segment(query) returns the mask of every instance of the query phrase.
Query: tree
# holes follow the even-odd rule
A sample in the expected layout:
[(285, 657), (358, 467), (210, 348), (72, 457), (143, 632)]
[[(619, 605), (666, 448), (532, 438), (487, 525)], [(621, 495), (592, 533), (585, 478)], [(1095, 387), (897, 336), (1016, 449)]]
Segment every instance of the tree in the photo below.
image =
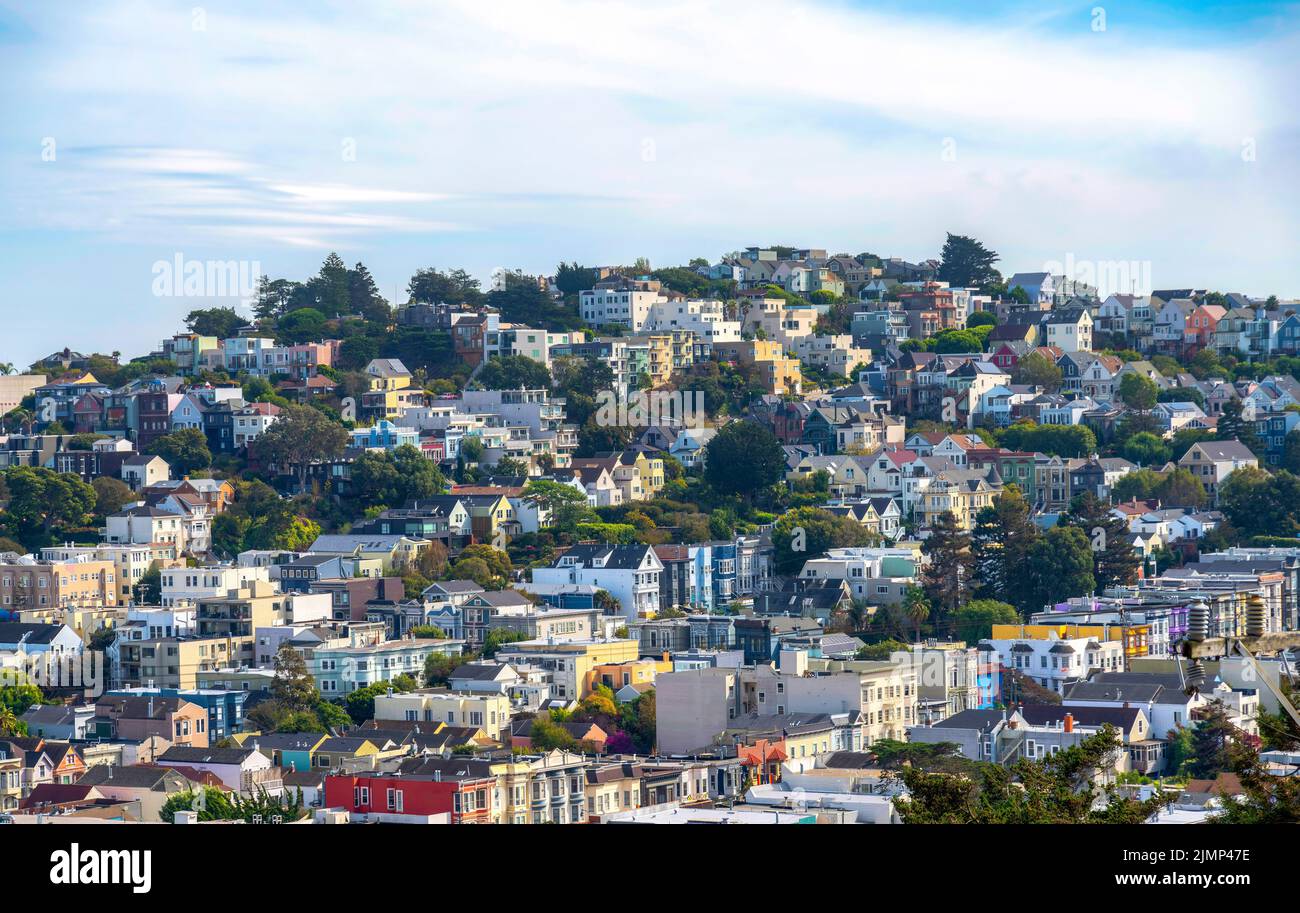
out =
[(993, 266), (1000, 258), (996, 252), (989, 250), (980, 242), (970, 237), (947, 233), (941, 256), (937, 277), (955, 287), (982, 288), (1001, 279), (999, 272)]
[(576, 295), (585, 290), (591, 289), (599, 279), (599, 273), (593, 269), (582, 267), (576, 261), (570, 264), (562, 262), (557, 267), (555, 278), (557, 287), (564, 296)]
[(378, 340), (371, 336), (360, 335), (347, 338), (340, 343), (338, 352), (337, 367), (348, 371), (361, 371), (373, 360), (379, 357), (380, 347)]
[(795, 573), (808, 558), (819, 556), (831, 548), (861, 546), (875, 544), (879, 538), (850, 518), (838, 516), (820, 508), (812, 507), (801, 507), (783, 513), (774, 524), (772, 536), (776, 569), (781, 573)]
[(1280, 463), (1282, 468), (1293, 473), (1300, 474), (1300, 427), (1287, 433), (1284, 440), (1283, 453)]
[(526, 484), (523, 492), (523, 496), (535, 499), (550, 516), (550, 526), (558, 532), (574, 533), (579, 523), (595, 519), (597, 515), (589, 505), (586, 494), (567, 484), (545, 479), (533, 479)]
[(449, 656), (444, 654), (432, 653), (426, 659), (424, 669), (424, 677), (426, 685), (430, 687), (443, 687), (447, 685), (451, 675), (465, 660), (464, 656)]
[(105, 517), (121, 510), (125, 504), (130, 503), (136, 499), (134, 493), (129, 486), (118, 479), (108, 476), (101, 476), (94, 479), (91, 484), (95, 494), (95, 511), (98, 516)]
[(1020, 617), (1015, 607), (1007, 603), (989, 599), (977, 599), (960, 606), (951, 615), (953, 638), (972, 644), (991, 636), (993, 625), (1019, 623)]
[(915, 586), (907, 586), (904, 592), (902, 604), (902, 616), (913, 625), (914, 637), (918, 643), (921, 639), (921, 626), (931, 615), (931, 604), (924, 590)]
[(368, 451), (360, 455), (352, 464), (349, 495), (362, 511), (377, 507), (399, 507), (413, 500), (429, 498), (442, 492), (446, 486), (446, 481), (436, 464), (414, 446), (405, 443), (391, 451)]
[(1124, 458), (1140, 466), (1162, 466), (1169, 461), (1171, 453), (1169, 448), (1163, 439), (1155, 434), (1143, 431), (1133, 435), (1124, 442), (1121, 451)]
[(1142, 560), (1129, 541), (1128, 524), (1124, 519), (1111, 514), (1110, 505), (1102, 501), (1089, 491), (1076, 498), (1063, 522), (1082, 531), (1090, 542), (1093, 558), (1093, 574), (1097, 587), (1101, 589), (1114, 585), (1134, 583)]
[(1147, 377), (1135, 372), (1124, 374), (1121, 380), (1119, 390), (1120, 399), (1130, 408), (1145, 411), (1150, 410), (1156, 404), (1159, 390), (1156, 384)]
[(281, 706), (290, 711), (305, 711), (310, 709), (319, 701), (319, 693), (302, 655), (288, 643), (283, 643), (277, 651), (274, 663), (275, 674), (271, 689), (272, 696)]
[(482, 652), (482, 656), (487, 659), (493, 658), (501, 647), (507, 644), (529, 639), (529, 635), (522, 631), (514, 631), (504, 628), (492, 628), (485, 634)]
[(1030, 582), (1026, 573), (1029, 551), (1042, 535), (1031, 519), (1031, 508), (1016, 485), (1007, 485), (991, 506), (980, 511), (972, 537), (971, 549), (982, 594), (1022, 608), (1028, 607)]
[(782, 478), (786, 469), (785, 454), (779, 441), (769, 429), (755, 422), (742, 420), (731, 422), (722, 427), (706, 446), (705, 479), (713, 489), (721, 493), (737, 493), (749, 500), (757, 492), (768, 487)]
[(236, 336), (240, 327), (247, 325), (247, 321), (232, 308), (213, 307), (213, 308), (192, 310), (185, 318), (186, 327), (192, 332), (200, 336), (207, 336), (225, 339)]
[(486, 302), (499, 311), (502, 322), (520, 323), (554, 332), (566, 332), (580, 329), (583, 323), (575, 308), (570, 307), (552, 298), (549, 293), (541, 288), (535, 279), (518, 273), (510, 272), (504, 276), (500, 287), (488, 293)]
[(193, 791), (175, 793), (167, 798), (160, 810), (160, 819), (167, 824), (174, 823), (176, 811), (198, 811), (198, 821), (242, 821), (250, 823), (256, 820), (266, 823), (292, 823), (305, 817), (308, 813), (304, 806), (301, 787), (273, 798), (260, 788), (256, 796), (246, 797), (211, 786), (202, 786), (202, 802)]
[(146, 453), (155, 454), (163, 458), (169, 465), (172, 472), (179, 476), (185, 476), (209, 467), (212, 462), (212, 454), (208, 446), (207, 439), (203, 432), (196, 428), (182, 428), (160, 437), (151, 442), (145, 449)]
[(161, 573), (159, 564), (156, 560), (150, 566), (132, 586), (132, 597), (135, 602), (141, 605), (161, 605)]
[(974, 584), (974, 558), (970, 550), (971, 542), (970, 535), (959, 527), (956, 517), (949, 511), (944, 511), (932, 524), (930, 534), (922, 544), (922, 552), (930, 559), (921, 573), (925, 592), (931, 601), (945, 613), (951, 612), (967, 598)]
[(249, 446), (257, 458), (285, 472), (295, 472), (300, 490), (305, 490), (308, 467), (313, 462), (333, 459), (341, 455), (348, 441), (347, 430), (313, 407), (292, 405), (282, 409), (279, 418)]
[(1165, 507), (1196, 508), (1204, 506), (1208, 500), (1208, 495), (1202, 483), (1190, 470), (1180, 467), (1162, 475), (1153, 492), (1155, 496)]
[(380, 293), (378, 285), (366, 266), (361, 262), (357, 262), (352, 270), (348, 271), (348, 295), (352, 312), (361, 314), (366, 320), (380, 324), (386, 327), (392, 319), (392, 311), (387, 300)]
[(1210, 702), (1204, 710), (1204, 714), (1192, 732), (1192, 754), (1187, 766), (1188, 774), (1198, 779), (1212, 779), (1222, 772), (1230, 770), (1232, 765), (1231, 748), (1233, 741), (1241, 736), (1232, 723), (1222, 701), (1215, 700)]
[(407, 290), (412, 301), (429, 304), (440, 303), (475, 306), (481, 302), (482, 294), (479, 282), (462, 269), (454, 269), (444, 273), (433, 267), (417, 270), (408, 283)]
[(485, 389), (494, 390), (535, 389), (549, 389), (551, 382), (550, 373), (544, 364), (520, 355), (496, 356), (491, 357), (476, 377)]
[(1232, 399), (1223, 404), (1215, 432), (1215, 438), (1219, 440), (1237, 440), (1257, 455), (1265, 454), (1266, 449), (1255, 431), (1253, 422), (1246, 420), (1243, 414), (1243, 405), (1240, 399)]
[(576, 743), (574, 738), (566, 729), (547, 714), (541, 713), (534, 717), (529, 735), (529, 741), (534, 749), (543, 751), (560, 750), (568, 750), (574, 748)]
[(1050, 530), (1030, 548), (1027, 565), (1030, 584), (1030, 604), (1021, 608), (1039, 608), (1061, 602), (1068, 598), (1092, 594), (1097, 586), (1093, 571), (1093, 557), (1088, 536), (1078, 527), (1058, 525)]
[(17, 466), (10, 468), (3, 473), (4, 488), (8, 493), (5, 509), (0, 512), (0, 527), (23, 543), (27, 550), (35, 550), (47, 544), (55, 531), (65, 531), (88, 524), (95, 502), (95, 490), (77, 475), (70, 473), (58, 473), (46, 467)]
[(509, 581), (513, 568), (508, 554), (489, 545), (479, 543), (466, 547), (446, 572), (446, 579), (471, 579), (486, 589), (503, 589)]
[(316, 308), (309, 307), (292, 310), (277, 320), (276, 333), (277, 340), (283, 344), (291, 345), (305, 343), (321, 338), (325, 331), (327, 316)]
[(1114, 727), (1106, 725), (1101, 731), (1060, 752), (1040, 760), (1021, 759), (1008, 769), (984, 762), (969, 773), (929, 772), (917, 765), (904, 766), (898, 775), (907, 789), (907, 796), (894, 800), (900, 816), (907, 824), (1141, 824), (1173, 799), (1160, 794), (1143, 802), (1120, 795), (1113, 786), (1102, 790), (1095, 785), (1096, 771), (1111, 768), (1123, 747)]

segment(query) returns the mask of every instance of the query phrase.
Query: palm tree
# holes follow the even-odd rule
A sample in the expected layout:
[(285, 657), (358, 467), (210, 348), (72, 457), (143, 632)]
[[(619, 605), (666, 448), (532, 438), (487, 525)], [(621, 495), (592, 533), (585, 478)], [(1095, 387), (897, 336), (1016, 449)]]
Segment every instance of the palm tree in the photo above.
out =
[(0, 705), (0, 736), (17, 736), (23, 734), (23, 725), (19, 720), (10, 707)]
[(919, 587), (908, 587), (904, 597), (903, 610), (903, 616), (913, 623), (915, 630), (915, 639), (918, 643), (921, 638), (921, 626), (928, 618), (930, 614), (930, 607), (929, 602), (924, 593)]
[(15, 366), (11, 363), (0, 363), (0, 375), (6, 376), (15, 374), (16, 372)]

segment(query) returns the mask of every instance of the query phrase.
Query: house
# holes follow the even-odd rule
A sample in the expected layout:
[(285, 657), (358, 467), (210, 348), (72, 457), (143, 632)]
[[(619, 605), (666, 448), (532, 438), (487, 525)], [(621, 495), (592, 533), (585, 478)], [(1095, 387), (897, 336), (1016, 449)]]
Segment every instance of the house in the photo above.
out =
[(442, 721), (450, 725), (467, 725), (482, 729), (489, 738), (499, 739), (509, 723), (512, 707), (510, 699), (502, 692), (465, 692), (429, 690), (375, 696), (375, 720), (380, 721), (392, 720), (433, 722)]
[(95, 712), (91, 705), (38, 704), (32, 706), (18, 718), (26, 725), (28, 733), (34, 736), (56, 740), (82, 740), (87, 738), (88, 725)]
[(1207, 703), (1206, 697), (1200, 693), (1186, 694), (1180, 677), (1176, 674), (1114, 671), (1096, 674), (1092, 678), (1072, 685), (1064, 692), (1062, 709), (1097, 707), (1126, 708), (1140, 708), (1149, 722), (1148, 732), (1152, 738), (1165, 739), (1173, 731), (1193, 724), (1193, 710)]
[(1044, 336), (1042, 341), (1044, 345), (1059, 347), (1063, 352), (1091, 351), (1093, 344), (1092, 336), (1093, 322), (1090, 310), (1086, 307), (1076, 306), (1067, 306), (1050, 311), (1043, 319)]
[(178, 746), (207, 747), (209, 743), (208, 714), (205, 709), (178, 696), (149, 695), (145, 696), (127, 696), (105, 695), (96, 702), (95, 717), (90, 727), (96, 737), (142, 741), (150, 736), (159, 736)]
[(497, 781), (488, 762), (472, 758), (454, 757), (448, 759), (422, 756), (406, 759), (392, 772), (378, 771), (331, 774), (325, 778), (324, 805), (329, 808), (340, 808), (349, 812), (352, 819), (364, 822), (474, 824), (490, 824), (496, 812), (494, 803)]
[(226, 788), (244, 795), (252, 795), (261, 790), (272, 796), (282, 794), (282, 782), (269, 757), (251, 748), (218, 748), (179, 746), (173, 745), (158, 757), (155, 763), (162, 767), (189, 768), (217, 776)]
[(1258, 468), (1258, 459), (1245, 445), (1236, 440), (1196, 442), (1178, 462), (1180, 468), (1186, 469), (1202, 483), (1210, 497), (1217, 500), (1219, 486), (1235, 470), (1246, 467)]
[(651, 546), (641, 545), (579, 544), (571, 547), (557, 558), (549, 568), (533, 568), (533, 582), (543, 584), (588, 584), (607, 591), (617, 599), (624, 617), (630, 620), (653, 617), (659, 610), (660, 574), (664, 567)]
[(168, 799), (175, 795), (190, 792), (193, 788), (191, 781), (176, 769), (155, 765), (134, 765), (98, 764), (90, 767), (76, 785), (95, 789), (103, 797), (123, 802), (139, 802), (141, 822), (161, 822), (161, 812)]
[(138, 491), (167, 480), (170, 475), (170, 466), (162, 457), (148, 454), (137, 454), (124, 459), (121, 468), (121, 479), (134, 490)]
[(1007, 281), (1007, 291), (1017, 288), (1022, 289), (1028, 296), (1031, 304), (1042, 305), (1051, 305), (1055, 297), (1055, 285), (1054, 276), (1049, 272), (1014, 273)]

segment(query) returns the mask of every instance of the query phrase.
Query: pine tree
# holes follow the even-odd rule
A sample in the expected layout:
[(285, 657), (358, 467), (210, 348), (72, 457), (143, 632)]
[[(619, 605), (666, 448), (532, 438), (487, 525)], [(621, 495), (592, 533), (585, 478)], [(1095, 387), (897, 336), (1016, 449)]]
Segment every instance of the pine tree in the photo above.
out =
[(327, 317), (333, 318), (351, 312), (349, 273), (344, 262), (337, 253), (331, 252), (324, 261), (317, 277), (317, 308)]
[(1220, 440), (1237, 440), (1257, 455), (1265, 454), (1265, 449), (1254, 428), (1254, 424), (1244, 418), (1242, 401), (1238, 399), (1232, 399), (1224, 404), (1216, 428), (1216, 438)]
[(981, 585), (981, 595), (1020, 607), (1026, 604), (1029, 588), (1027, 558), (1030, 550), (1041, 534), (1030, 518), (1030, 508), (1017, 486), (1008, 484), (991, 508), (983, 509), (978, 516), (972, 544), (977, 576)]
[(944, 612), (950, 612), (968, 599), (974, 582), (974, 559), (970, 549), (971, 541), (970, 535), (960, 528), (955, 517), (951, 512), (946, 511), (934, 521), (930, 535), (922, 545), (922, 551), (930, 560), (922, 575), (926, 594), (934, 605)]
[(392, 312), (388, 302), (381, 294), (378, 286), (368, 269), (361, 261), (348, 274), (350, 307), (368, 320), (386, 326), (392, 318)]
[(1112, 515), (1108, 505), (1089, 491), (1076, 498), (1064, 521), (1067, 525), (1079, 527), (1089, 539), (1093, 552), (1093, 573), (1099, 590), (1113, 585), (1130, 583), (1135, 580), (1141, 560), (1129, 541), (1128, 526), (1124, 519)]

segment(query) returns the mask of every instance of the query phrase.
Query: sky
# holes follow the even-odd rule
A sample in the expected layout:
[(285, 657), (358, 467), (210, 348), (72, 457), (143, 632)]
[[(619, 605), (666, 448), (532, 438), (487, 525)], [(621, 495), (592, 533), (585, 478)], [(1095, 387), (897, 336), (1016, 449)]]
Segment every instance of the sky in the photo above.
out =
[(595, 266), (647, 258), (657, 267), (772, 243), (920, 259), (938, 256), (946, 231), (977, 237), (1001, 254), (1004, 274), (1068, 263), (1107, 282), (1300, 296), (1300, 119), (1294, 99), (1300, 80), (1300, 17), (1295, 6), (1275, 3), (991, 2), (796, 0), (605, 2), (574, 0), (385, 0), (292, 3), (126, 0), (0, 0), (0, 359), (22, 366), (60, 348), (142, 355), (179, 330), (194, 307), (243, 305), (244, 289), (166, 283), (169, 265), (236, 263), (248, 274), (305, 280), (330, 251), (368, 266), (388, 298), (397, 302), (418, 267), (465, 268), (485, 281), (498, 267), (550, 274), (561, 259)]

